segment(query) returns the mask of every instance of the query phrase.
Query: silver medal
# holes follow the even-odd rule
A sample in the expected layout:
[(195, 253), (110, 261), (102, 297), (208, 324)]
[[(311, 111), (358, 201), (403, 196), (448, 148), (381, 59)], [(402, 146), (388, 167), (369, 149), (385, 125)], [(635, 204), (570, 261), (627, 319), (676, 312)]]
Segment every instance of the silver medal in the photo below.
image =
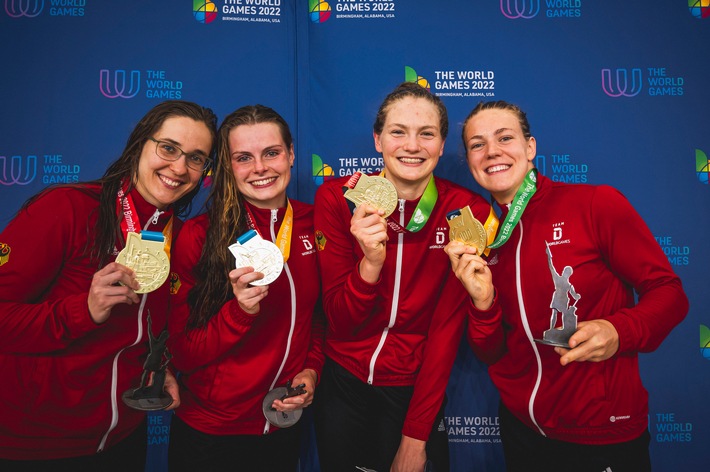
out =
[(262, 279), (251, 282), (254, 286), (268, 285), (278, 278), (282, 271), (284, 263), (284, 259), (282, 254), (278, 247), (273, 243), (263, 239), (255, 230), (250, 230), (239, 238), (237, 242), (229, 246), (229, 250), (234, 256), (236, 260), (236, 268), (247, 267), (253, 267), (255, 271), (265, 275)]

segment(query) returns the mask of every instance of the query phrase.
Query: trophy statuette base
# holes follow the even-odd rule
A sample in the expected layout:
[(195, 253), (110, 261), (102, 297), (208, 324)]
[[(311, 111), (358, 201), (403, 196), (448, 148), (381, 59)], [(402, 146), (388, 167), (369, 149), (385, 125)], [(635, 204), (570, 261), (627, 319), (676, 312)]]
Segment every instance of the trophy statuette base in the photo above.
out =
[(571, 348), (567, 342), (550, 340), (541, 339), (535, 338), (534, 341), (541, 344), (557, 347), (563, 347), (561, 348), (571, 349)]
[(565, 348), (566, 349), (572, 349), (569, 345), (569, 340), (576, 331), (576, 324), (572, 329), (566, 328), (554, 328), (544, 331), (542, 339), (535, 338), (534, 340), (539, 343), (552, 346)]
[(164, 410), (174, 402), (171, 396), (163, 392), (159, 397), (152, 397), (144, 398), (136, 394), (140, 388), (130, 389), (124, 392), (122, 396), (122, 399), (125, 404), (133, 409), (145, 411), (153, 411)]

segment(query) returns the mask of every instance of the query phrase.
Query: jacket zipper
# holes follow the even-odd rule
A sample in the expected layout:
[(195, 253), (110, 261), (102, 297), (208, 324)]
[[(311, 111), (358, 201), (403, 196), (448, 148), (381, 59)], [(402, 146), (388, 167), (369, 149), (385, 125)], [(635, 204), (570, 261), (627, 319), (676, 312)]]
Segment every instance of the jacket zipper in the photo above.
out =
[[(383, 331), (381, 335), (380, 340), (377, 346), (370, 361), (368, 378), (367, 383), (372, 385), (374, 377), (374, 370), (377, 359), (385, 343), (389, 330), (394, 326), (397, 317), (398, 303), (400, 293), (402, 260), (403, 252), (403, 244), (404, 232), (398, 232), (398, 240), (396, 258), (395, 281), (394, 279), (393, 295), (388, 326)], [(399, 222), (400, 226), (404, 227), (404, 213), (405, 199), (399, 199)]]
[(541, 359), (529, 325), (528, 318), (522, 295), (521, 266), (521, 248), (524, 235), (522, 218), (518, 223), (520, 235), (516, 249), (516, 255), (515, 260), (516, 268), (515, 272), (516, 276), (516, 291), (518, 298), (519, 311), (524, 330), (534, 353), (538, 369), (534, 387), (528, 402), (528, 413), (531, 420), (542, 436), (547, 436), (536, 420), (534, 412), (534, 405), (538, 390), (541, 384), (542, 370)]
[[(141, 295), (141, 300), (138, 313), (138, 317), (137, 336), (135, 341), (131, 344), (121, 349), (115, 354), (112, 365), (111, 388), (110, 394), (111, 406), (111, 422), (108, 429), (103, 436), (97, 449), (97, 452), (103, 452), (109, 435), (116, 428), (119, 419), (118, 410), (118, 394), (117, 390), (118, 370), (118, 361), (120, 356), (125, 350), (138, 344), (141, 340), (143, 336), (143, 313), (147, 300), (147, 293)], [(156, 209), (153, 215), (142, 229), (145, 230), (152, 224), (157, 225), (160, 215), (165, 212)]]
[[(287, 361), (290, 351), (293, 334), (295, 329), (296, 317), (296, 293), (293, 278), (287, 263), (284, 263), (284, 271), (286, 274), (289, 282), (291, 303), (291, 323), (287, 341), (286, 348), (282, 362), (276, 375), (272, 382), (269, 390), (272, 390), (275, 386), (280, 376)], [(271, 216), (270, 231), (272, 241), (275, 241), (275, 229), (274, 227), (277, 220), (277, 209), (271, 209)], [(270, 430), (270, 424), (267, 419), (264, 427), (263, 434), (268, 434)]]

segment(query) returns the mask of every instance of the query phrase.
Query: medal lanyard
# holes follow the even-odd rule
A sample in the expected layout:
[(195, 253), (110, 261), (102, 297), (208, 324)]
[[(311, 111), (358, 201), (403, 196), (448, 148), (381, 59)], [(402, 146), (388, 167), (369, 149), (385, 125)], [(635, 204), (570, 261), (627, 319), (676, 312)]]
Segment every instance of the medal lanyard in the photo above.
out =
[[(388, 223), (396, 232), (404, 232), (404, 230), (414, 233), (422, 229), (426, 224), (438, 199), (438, 191), (435, 184), (434, 174), (432, 174), (426, 187), (409, 221), (404, 229), (389, 216)], [(380, 176), (385, 177), (384, 168)]]
[[(291, 240), (293, 229), (293, 210), (288, 197), (285, 215), (277, 233), (275, 244), (277, 245), (283, 256), (285, 264), (290, 256)], [(258, 232), (260, 232), (255, 223), (255, 220), (247, 204), (245, 206), (247, 213), (248, 226)]]
[(129, 232), (140, 234), (142, 239), (156, 241), (164, 242), (165, 252), (170, 259), (173, 223), (173, 215), (169, 220), (161, 232), (151, 231), (142, 231), (138, 219), (138, 215), (135, 204), (130, 194), (125, 194), (122, 188), (119, 188), (117, 195), (117, 214), (123, 214), (123, 218), (120, 223), (123, 236), (126, 242)]
[[(537, 173), (537, 169), (533, 168), (526, 175), (521, 185), (518, 189), (512, 202), (509, 211), (500, 227), (500, 229), (493, 243), (488, 245), (488, 248), (496, 249), (506, 243), (512, 234), (513, 230), (521, 218), (527, 205), (532, 198), (536, 191)], [(491, 219), (490, 215), (485, 226), (488, 231)], [(493, 230), (489, 235), (495, 234), (495, 230)], [(492, 207), (490, 212), (493, 213)]]

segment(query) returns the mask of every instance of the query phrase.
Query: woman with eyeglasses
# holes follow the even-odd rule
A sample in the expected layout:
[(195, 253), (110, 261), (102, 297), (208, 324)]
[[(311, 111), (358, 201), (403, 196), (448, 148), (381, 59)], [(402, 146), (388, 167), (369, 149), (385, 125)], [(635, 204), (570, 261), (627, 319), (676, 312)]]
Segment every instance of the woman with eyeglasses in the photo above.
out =
[[(176, 286), (169, 321), (170, 337), (168, 341), (175, 368), (180, 371), (182, 405), (172, 420), (169, 447), (169, 467), (171, 471), (210, 470), (295, 471), (298, 463), (303, 421), (298, 421), (303, 408), (311, 404), (324, 359), (322, 352), (324, 321), (319, 305), (320, 281), (316, 260), (312, 206), (287, 197), (287, 190), (295, 157), (291, 133), (285, 120), (271, 108), (255, 105), (240, 108), (225, 118), (220, 127), (217, 157), (206, 213), (187, 221), (177, 242), (174, 263)], [(269, 246), (276, 261), (261, 268), (262, 259), (254, 256), (252, 264), (238, 263), (229, 247), (238, 244), (251, 257)]]
[[(140, 284), (137, 271), (114, 261), (133, 236), (152, 235), (159, 240), (160, 261), (170, 256), (170, 243), (181, 224), (178, 217), (187, 213), (210, 161), (216, 134), (216, 118), (212, 111), (187, 101), (166, 101), (152, 108), (134, 128), (123, 152), (99, 180), (51, 187), (28, 200), (0, 235), (0, 245), (7, 250), (0, 261), (0, 391), (0, 471), (74, 471), (78, 470), (137, 471), (145, 467), (147, 437), (144, 412), (127, 407), (121, 399), (124, 392), (140, 385), (150, 335), (157, 337), (165, 325), (169, 291), (168, 282), (156, 287)], [(172, 409), (180, 404), (176, 380), (168, 371), (164, 389), (172, 398)]]

